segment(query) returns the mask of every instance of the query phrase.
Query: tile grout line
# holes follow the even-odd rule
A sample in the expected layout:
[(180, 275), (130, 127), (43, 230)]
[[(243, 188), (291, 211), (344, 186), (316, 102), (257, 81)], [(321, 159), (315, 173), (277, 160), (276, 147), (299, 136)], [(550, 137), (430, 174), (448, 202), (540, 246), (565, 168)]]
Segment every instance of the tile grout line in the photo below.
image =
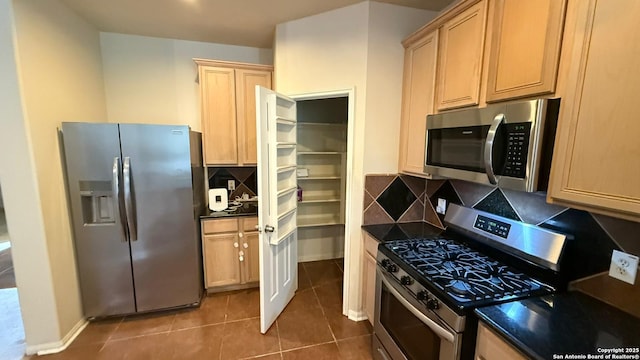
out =
[(118, 323), (115, 329), (109, 335), (100, 348), (98, 352), (101, 352), (109, 341), (111, 341), (113, 334), (115, 334), (124, 320), (124, 317), (122, 317)]
[(337, 347), (337, 343), (334, 339), (334, 341), (330, 341), (324, 342), (308, 345), (303, 346), (289, 349), (281, 351), (284, 353), (305, 349), (311, 348), (317, 346), (331, 344), (336, 344)]
[(320, 307), (323, 317), (326, 321), (332, 337), (337, 347), (337, 340), (329, 322), (329, 320), (326, 314), (326, 312), (320, 301), (316, 291), (315, 286), (314, 287), (312, 283), (312, 290), (313, 290), (316, 301)]
[(279, 324), (277, 318), (275, 322), (277, 335), (278, 337), (278, 341), (280, 357), (282, 358), (282, 347), (280, 333), (279, 328)]
[(228, 294), (226, 297), (225, 312), (223, 326), (223, 335), (220, 342), (219, 358), (217, 359), (222, 360), (223, 349), (224, 343), (224, 334), (226, 334), (227, 320), (227, 316), (228, 308), (230, 300), (230, 296)]

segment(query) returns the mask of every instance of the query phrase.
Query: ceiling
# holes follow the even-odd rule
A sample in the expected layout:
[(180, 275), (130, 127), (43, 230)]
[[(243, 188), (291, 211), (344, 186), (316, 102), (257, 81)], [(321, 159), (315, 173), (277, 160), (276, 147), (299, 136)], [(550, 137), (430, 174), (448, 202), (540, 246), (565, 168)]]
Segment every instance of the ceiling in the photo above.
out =
[[(361, 0), (175, 0), (60, 0), (101, 31), (166, 38), (238, 45), (266, 48), (271, 48), (276, 24), (316, 14), (361, 2)], [(378, 0), (383, 2), (416, 8), (439, 11), (453, 0)]]

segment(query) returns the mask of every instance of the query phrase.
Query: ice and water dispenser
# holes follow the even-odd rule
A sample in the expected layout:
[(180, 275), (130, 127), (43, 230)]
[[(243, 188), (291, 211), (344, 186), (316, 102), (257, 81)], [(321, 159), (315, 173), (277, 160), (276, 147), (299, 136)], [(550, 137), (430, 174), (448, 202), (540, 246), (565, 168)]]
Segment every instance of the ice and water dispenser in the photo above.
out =
[(111, 181), (84, 181), (80, 180), (79, 185), (82, 207), (83, 219), (85, 225), (96, 224), (102, 224), (115, 223), (116, 216), (114, 196)]

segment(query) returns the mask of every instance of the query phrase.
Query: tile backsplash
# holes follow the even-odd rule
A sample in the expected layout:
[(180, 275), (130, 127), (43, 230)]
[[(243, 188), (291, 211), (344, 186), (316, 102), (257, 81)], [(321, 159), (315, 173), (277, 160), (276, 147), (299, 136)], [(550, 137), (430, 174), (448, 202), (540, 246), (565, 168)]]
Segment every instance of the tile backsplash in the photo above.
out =
[(365, 180), (364, 208), (363, 221), (364, 225), (403, 222), (423, 221), (426, 181), (422, 179), (405, 175), (394, 175), (366, 175)]
[[(503, 189), (459, 180), (426, 180), (405, 175), (387, 175), (366, 175), (365, 182), (364, 224), (418, 221), (423, 220), (437, 227), (444, 228), (444, 215), (436, 213), (438, 199), (445, 199), (449, 203), (454, 203), (542, 227), (568, 235), (568, 241), (565, 249), (562, 273), (566, 274), (568, 282), (576, 280), (574, 286), (602, 300), (624, 309), (629, 299), (622, 303), (616, 303), (616, 297), (606, 294), (606, 289), (616, 289), (618, 294), (625, 289), (639, 302), (640, 293), (637, 288), (609, 277), (603, 273), (608, 271), (612, 251), (616, 249), (640, 256), (640, 223), (633, 222), (546, 203), (546, 193), (528, 193)], [(579, 286), (584, 281), (586, 285)]]
[(227, 168), (207, 167), (209, 189), (218, 188), (227, 188), (228, 180), (235, 180), (235, 190), (229, 195), (229, 199), (234, 199), (236, 196), (241, 197), (244, 192), (251, 197), (257, 195), (257, 167), (229, 167)]

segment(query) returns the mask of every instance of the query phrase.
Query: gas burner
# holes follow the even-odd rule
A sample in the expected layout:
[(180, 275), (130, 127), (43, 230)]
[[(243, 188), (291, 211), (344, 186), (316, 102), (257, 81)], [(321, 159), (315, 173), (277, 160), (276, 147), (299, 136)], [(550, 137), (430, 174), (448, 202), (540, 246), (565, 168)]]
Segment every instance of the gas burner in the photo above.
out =
[(541, 285), (526, 275), (515, 271), (509, 267), (469, 248), (462, 244), (442, 238), (434, 239), (416, 239), (392, 241), (383, 244), (389, 249), (420, 274), (429, 282), (459, 302), (463, 303), (488, 299), (499, 299), (540, 289)]

